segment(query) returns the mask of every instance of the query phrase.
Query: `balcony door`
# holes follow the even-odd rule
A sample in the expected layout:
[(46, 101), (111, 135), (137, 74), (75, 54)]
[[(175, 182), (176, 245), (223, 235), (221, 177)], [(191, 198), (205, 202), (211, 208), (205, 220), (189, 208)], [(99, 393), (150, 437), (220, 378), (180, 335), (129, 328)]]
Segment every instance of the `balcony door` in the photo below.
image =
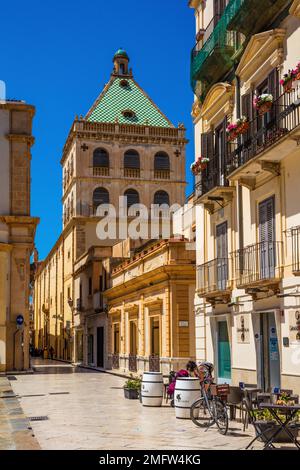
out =
[(227, 1), (228, 0), (214, 0), (214, 26), (216, 26), (222, 14), (226, 7)]
[(265, 200), (259, 204), (259, 253), (260, 261), (259, 266), (261, 279), (270, 279), (275, 277), (276, 256), (275, 237), (275, 203), (274, 196)]
[(215, 149), (217, 176), (215, 183), (216, 186), (224, 186), (226, 182), (225, 175), (225, 171), (226, 149), (226, 131), (227, 121), (225, 118), (221, 125), (215, 129)]
[(216, 243), (217, 265), (217, 284), (218, 290), (225, 290), (227, 286), (228, 274), (228, 251), (227, 228), (227, 222), (225, 222), (216, 226)]

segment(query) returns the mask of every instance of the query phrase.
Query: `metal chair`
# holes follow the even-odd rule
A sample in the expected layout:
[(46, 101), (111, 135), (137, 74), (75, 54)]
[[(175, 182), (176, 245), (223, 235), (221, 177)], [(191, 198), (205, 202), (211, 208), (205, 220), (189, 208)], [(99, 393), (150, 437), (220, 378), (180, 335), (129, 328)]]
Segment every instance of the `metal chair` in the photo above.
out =
[[(248, 420), (249, 424), (253, 425), (253, 426), (255, 430), (255, 439), (254, 437), (248, 445), (247, 444), (246, 451), (256, 440), (260, 439), (263, 440), (264, 438), (267, 439), (267, 433), (272, 429), (273, 429), (274, 424), (270, 425), (271, 426), (266, 429), (265, 428), (262, 432), (261, 426), (266, 423), (265, 422), (257, 419), (251, 402), (247, 396), (243, 400), (243, 406), (244, 406), (247, 413)], [(270, 448), (275, 448), (272, 443), (271, 445), (270, 443)]]

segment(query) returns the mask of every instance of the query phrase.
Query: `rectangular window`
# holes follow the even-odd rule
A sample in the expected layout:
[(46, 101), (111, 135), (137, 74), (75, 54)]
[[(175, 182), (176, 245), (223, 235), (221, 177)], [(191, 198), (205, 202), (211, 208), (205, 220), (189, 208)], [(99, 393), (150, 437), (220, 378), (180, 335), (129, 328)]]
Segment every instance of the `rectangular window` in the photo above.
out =
[(92, 294), (92, 280), (91, 276), (88, 280), (88, 295), (91, 296)]

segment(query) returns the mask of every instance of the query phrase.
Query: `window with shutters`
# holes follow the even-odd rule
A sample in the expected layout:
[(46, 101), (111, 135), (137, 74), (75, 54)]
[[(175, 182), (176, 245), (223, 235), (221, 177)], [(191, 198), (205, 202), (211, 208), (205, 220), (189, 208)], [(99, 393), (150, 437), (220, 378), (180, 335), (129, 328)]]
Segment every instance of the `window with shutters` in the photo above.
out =
[(139, 204), (139, 194), (136, 190), (132, 189), (129, 189), (125, 191), (124, 195), (127, 199), (127, 208), (128, 208), (135, 204)]
[(229, 0), (214, 0), (213, 8), (214, 20), (214, 26), (216, 26), (224, 11)]
[(275, 277), (276, 256), (275, 227), (275, 201), (274, 196), (265, 200), (259, 204), (259, 244), (260, 248), (259, 252), (260, 258), (260, 271), (261, 277), (262, 279)]
[(154, 204), (160, 205), (165, 204), (169, 205), (170, 203), (169, 195), (166, 191), (162, 190), (158, 190), (154, 195)]
[(159, 152), (155, 154), (154, 159), (154, 177), (157, 179), (169, 179), (170, 177), (170, 159), (168, 154), (164, 152)]
[(109, 155), (107, 151), (105, 149), (101, 148), (97, 148), (93, 153), (93, 172), (94, 176), (108, 176), (109, 174)]
[(102, 205), (103, 204), (109, 204), (109, 193), (107, 189), (102, 187), (101, 187), (94, 189), (93, 198), (93, 210), (94, 214), (96, 213), (98, 206)]
[(220, 291), (226, 289), (228, 277), (228, 250), (227, 227), (227, 222), (223, 222), (225, 223), (219, 224), (216, 228), (216, 243), (217, 265), (217, 284)]
[(129, 150), (125, 152), (124, 157), (124, 176), (127, 177), (139, 177), (140, 175), (140, 158), (139, 153), (135, 150)]
[(226, 157), (227, 153), (227, 142), (226, 131), (227, 121), (226, 117), (221, 124), (216, 128), (214, 132), (203, 133), (201, 136), (201, 156), (209, 159), (206, 169), (201, 172), (200, 180), (197, 184), (197, 190), (199, 190), (201, 194), (204, 194), (215, 187), (228, 185), (226, 165), (227, 165)]

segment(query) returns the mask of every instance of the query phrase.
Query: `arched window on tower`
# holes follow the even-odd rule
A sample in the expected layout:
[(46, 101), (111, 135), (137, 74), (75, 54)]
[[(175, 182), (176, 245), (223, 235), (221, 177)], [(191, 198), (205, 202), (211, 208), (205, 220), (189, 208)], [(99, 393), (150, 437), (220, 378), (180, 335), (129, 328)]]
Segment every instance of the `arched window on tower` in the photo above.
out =
[(127, 197), (127, 208), (129, 208), (133, 205), (135, 204), (139, 204), (139, 193), (134, 189), (129, 189), (125, 191), (124, 196)]
[(98, 148), (94, 150), (93, 157), (93, 175), (96, 176), (109, 176), (109, 155), (107, 151), (102, 148)]
[(169, 195), (166, 191), (162, 190), (158, 190), (154, 195), (154, 204), (160, 205), (165, 204), (170, 205), (170, 200)]
[(93, 198), (93, 214), (95, 215), (99, 206), (103, 204), (109, 204), (109, 193), (107, 189), (102, 187), (101, 187), (94, 189)]
[(170, 179), (170, 161), (169, 156), (167, 153), (163, 152), (157, 152), (154, 158), (154, 178), (157, 179)]
[(124, 157), (124, 175), (125, 177), (136, 178), (140, 177), (140, 158), (139, 153), (135, 150), (129, 150), (125, 152)]

